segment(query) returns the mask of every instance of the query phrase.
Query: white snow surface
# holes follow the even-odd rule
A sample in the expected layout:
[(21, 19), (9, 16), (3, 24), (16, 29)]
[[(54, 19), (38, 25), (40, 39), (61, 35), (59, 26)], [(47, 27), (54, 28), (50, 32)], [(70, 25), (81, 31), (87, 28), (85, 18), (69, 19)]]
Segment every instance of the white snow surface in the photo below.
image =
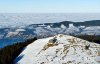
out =
[(16, 29), (16, 33), (17, 32), (23, 31), (22, 32), (26, 30), (24, 29), (20, 28), (22, 29)]
[[(59, 35), (55, 35), (57, 36), (42, 39), (39, 39), (32, 43), (27, 46), (23, 51), (15, 60), (15, 64), (100, 64), (99, 61), (100, 63), (100, 44), (98, 44), (86, 41), (72, 36), (60, 34)], [(51, 42), (48, 40), (54, 39), (52, 38), (56, 37), (57, 41), (57, 44), (52, 46), (48, 46), (44, 51), (44, 47), (49, 43)], [(85, 49), (85, 47), (87, 44), (91, 44), (90, 45), (89, 49)]]

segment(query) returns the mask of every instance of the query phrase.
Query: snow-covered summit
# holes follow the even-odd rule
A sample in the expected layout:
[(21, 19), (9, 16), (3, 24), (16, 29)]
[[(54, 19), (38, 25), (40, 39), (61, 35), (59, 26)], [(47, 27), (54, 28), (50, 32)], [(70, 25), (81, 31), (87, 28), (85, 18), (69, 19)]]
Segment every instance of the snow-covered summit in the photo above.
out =
[(55, 35), (57, 36), (41, 39), (39, 39), (27, 46), (19, 56), (15, 59), (15, 63), (18, 64), (88, 64), (86, 63), (91, 64), (99, 64), (100, 60), (99, 57), (100, 59), (100, 44), (98, 44), (86, 41), (72, 36), (60, 34), (59, 35)]
[(75, 26), (73, 24), (69, 24), (69, 28), (71, 28)]
[(61, 24), (61, 28), (66, 29), (67, 27), (65, 25)]

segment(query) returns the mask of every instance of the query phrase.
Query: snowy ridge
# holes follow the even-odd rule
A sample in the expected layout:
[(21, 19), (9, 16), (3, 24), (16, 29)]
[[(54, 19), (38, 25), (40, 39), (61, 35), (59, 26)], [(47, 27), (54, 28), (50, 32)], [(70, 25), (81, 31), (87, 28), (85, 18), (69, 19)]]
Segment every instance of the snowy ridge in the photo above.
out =
[(86, 41), (72, 36), (60, 34), (59, 35), (55, 35), (57, 36), (41, 39), (39, 39), (27, 46), (19, 56), (15, 59), (15, 63), (18, 64), (88, 64), (86, 63), (91, 64), (99, 64), (100, 60), (100, 44), (98, 44)]

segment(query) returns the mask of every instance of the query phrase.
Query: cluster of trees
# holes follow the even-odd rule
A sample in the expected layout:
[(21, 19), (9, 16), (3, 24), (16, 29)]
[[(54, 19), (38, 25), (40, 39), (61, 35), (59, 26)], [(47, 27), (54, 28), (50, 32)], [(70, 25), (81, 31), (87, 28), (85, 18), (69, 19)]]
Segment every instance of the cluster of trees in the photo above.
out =
[(21, 53), (24, 47), (36, 40), (37, 40), (37, 38), (33, 38), (31, 39), (27, 39), (27, 40), (23, 42), (19, 42), (12, 45), (7, 46), (1, 49), (0, 50), (0, 64), (13, 64), (14, 59)]
[(88, 41), (93, 42), (100, 44), (100, 36), (88, 35), (77, 35), (76, 37), (83, 39)]

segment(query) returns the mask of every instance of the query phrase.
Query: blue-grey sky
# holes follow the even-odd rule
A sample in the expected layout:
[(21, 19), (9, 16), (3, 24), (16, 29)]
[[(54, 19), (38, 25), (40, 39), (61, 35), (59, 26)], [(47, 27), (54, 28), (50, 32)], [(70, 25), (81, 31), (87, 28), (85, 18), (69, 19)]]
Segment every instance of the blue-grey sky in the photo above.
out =
[(0, 0), (0, 13), (25, 13), (23, 12), (27, 13), (25, 12), (30, 13), (100, 13), (100, 0)]

